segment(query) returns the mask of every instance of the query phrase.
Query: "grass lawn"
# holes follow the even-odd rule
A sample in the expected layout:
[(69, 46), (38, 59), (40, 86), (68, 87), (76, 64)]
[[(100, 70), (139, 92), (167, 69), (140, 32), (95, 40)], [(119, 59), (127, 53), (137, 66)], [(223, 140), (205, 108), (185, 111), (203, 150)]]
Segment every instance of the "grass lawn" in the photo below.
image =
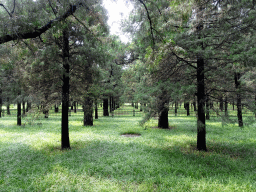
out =
[[(75, 191), (187, 191), (232, 191), (256, 192), (256, 123), (246, 126), (242, 129), (235, 124), (223, 125), (217, 117), (207, 122), (207, 145), (209, 152), (199, 152), (195, 150), (196, 144), (196, 117), (170, 116), (169, 120), (172, 129), (166, 130), (151, 128), (157, 126), (157, 120), (152, 120), (146, 124), (146, 129), (139, 126), (138, 122), (142, 119), (138, 116), (126, 116), (102, 117), (94, 121), (94, 127), (82, 127), (82, 115), (70, 116), (70, 138), (72, 150), (60, 151), (60, 116), (49, 116), (49, 119), (42, 119), (34, 124), (17, 127), (15, 117), (4, 116), (0, 121), (0, 191)], [(141, 137), (125, 137), (120, 135), (124, 133), (140, 133)]]

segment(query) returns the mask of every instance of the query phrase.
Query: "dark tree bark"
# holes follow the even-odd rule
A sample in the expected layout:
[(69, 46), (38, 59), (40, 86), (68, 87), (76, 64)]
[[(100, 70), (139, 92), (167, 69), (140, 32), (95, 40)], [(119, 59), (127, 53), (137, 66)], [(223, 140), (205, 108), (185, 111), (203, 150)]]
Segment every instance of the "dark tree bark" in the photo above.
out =
[(185, 105), (185, 108), (187, 112), (187, 116), (190, 116), (190, 107), (189, 102), (187, 102), (183, 105)]
[(98, 106), (97, 99), (95, 99), (95, 119), (98, 119)]
[(63, 30), (63, 45), (62, 49), (63, 59), (63, 76), (62, 95), (62, 109), (61, 136), (61, 148), (64, 149), (70, 149), (69, 130), (69, 119), (68, 121), (69, 113), (69, 72), (70, 68), (69, 63), (69, 36), (67, 28), (66, 28), (64, 29)]
[(17, 101), (17, 125), (20, 126), (21, 126), (21, 101)]
[(84, 126), (93, 126), (93, 102), (91, 98), (90, 97), (86, 97), (85, 99), (84, 112)]
[(162, 110), (161, 112), (160, 110), (158, 121), (158, 127), (160, 128), (167, 129), (169, 128), (168, 117), (168, 108), (164, 106)]
[(175, 101), (175, 116), (177, 116), (178, 103), (179, 102)]
[(77, 111), (77, 103), (76, 105), (77, 102), (75, 100), (73, 104), (74, 108), (74, 113), (78, 112)]
[(225, 104), (225, 116), (228, 117), (228, 103), (227, 96), (225, 96), (225, 102), (224, 100)]
[(11, 115), (10, 110), (10, 108), (9, 97), (7, 97), (7, 115)]
[(104, 98), (106, 99), (103, 99), (103, 116), (109, 116), (108, 105), (108, 98)]
[(219, 102), (219, 107), (220, 111), (223, 111), (223, 99), (222, 95), (219, 99), (220, 103)]
[(135, 105), (135, 109), (138, 109), (138, 103), (136, 101)]
[(25, 101), (23, 101), (22, 104), (22, 115), (25, 116), (26, 110), (25, 105)]
[(26, 112), (28, 112), (31, 108), (31, 102), (27, 102)]
[(113, 99), (112, 98), (114, 97), (110, 96), (109, 99), (109, 104), (110, 114), (113, 110), (112, 105)]
[(204, 109), (205, 105), (205, 92), (204, 73), (204, 59), (199, 57), (197, 60), (197, 94), (198, 110), (197, 129), (197, 149), (200, 150), (207, 151), (206, 144), (206, 134), (205, 117), (205, 113)]
[(54, 109), (55, 113), (58, 113), (59, 111), (58, 105), (56, 103)]
[(242, 111), (241, 101), (240, 88), (240, 80), (239, 82), (241, 75), (240, 73), (235, 73), (235, 86), (237, 93), (237, 111), (238, 123), (239, 127), (243, 127)]

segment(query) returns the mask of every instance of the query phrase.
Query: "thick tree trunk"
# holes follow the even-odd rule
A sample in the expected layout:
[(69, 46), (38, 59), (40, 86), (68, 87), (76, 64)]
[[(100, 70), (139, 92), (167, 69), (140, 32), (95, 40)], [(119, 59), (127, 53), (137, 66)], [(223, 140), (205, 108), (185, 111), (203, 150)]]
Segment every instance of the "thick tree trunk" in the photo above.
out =
[(243, 127), (242, 111), (241, 99), (240, 90), (240, 82), (239, 80), (241, 75), (239, 74), (241, 73), (235, 73), (235, 86), (237, 93), (237, 111), (238, 123), (239, 127)]
[(206, 95), (206, 120), (210, 120), (210, 104), (209, 97), (210, 96)]
[(108, 98), (104, 98), (106, 99), (103, 99), (103, 116), (109, 116), (108, 105)]
[(69, 119), (68, 121), (69, 113), (69, 72), (70, 68), (69, 63), (69, 39), (68, 41), (69, 36), (66, 27), (63, 31), (63, 45), (62, 49), (63, 59), (63, 76), (62, 95), (62, 109), (61, 136), (61, 148), (64, 149), (70, 149), (69, 132)]
[(93, 126), (93, 102), (91, 98), (90, 97), (86, 97), (85, 99), (84, 112), (84, 126)]
[(97, 99), (95, 99), (95, 119), (98, 119), (98, 106)]
[(168, 108), (164, 106), (162, 110), (161, 112), (160, 110), (158, 121), (158, 127), (160, 128), (167, 129), (169, 128), (168, 117)]
[(206, 134), (205, 117), (205, 113), (204, 109), (205, 105), (205, 92), (204, 73), (204, 59), (199, 57), (197, 60), (197, 94), (198, 110), (197, 129), (197, 149), (200, 150), (207, 151), (206, 144)]
[(138, 109), (138, 103), (136, 101), (135, 105), (135, 109)]

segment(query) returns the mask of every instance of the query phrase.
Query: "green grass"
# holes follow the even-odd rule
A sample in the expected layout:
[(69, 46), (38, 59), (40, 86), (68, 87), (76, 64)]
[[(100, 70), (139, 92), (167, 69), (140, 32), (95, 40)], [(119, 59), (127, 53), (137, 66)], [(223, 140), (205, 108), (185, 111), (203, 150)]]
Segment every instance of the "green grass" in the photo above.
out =
[[(170, 116), (170, 125), (173, 129), (164, 130), (151, 128), (157, 126), (157, 120), (152, 120), (146, 124), (146, 129), (139, 126), (140, 117), (114, 117), (102, 117), (94, 121), (94, 127), (82, 127), (82, 116), (73, 114), (70, 118), (70, 132), (71, 150), (60, 151), (60, 116), (51, 116), (47, 119), (40, 119), (33, 124), (17, 127), (15, 117), (4, 116), (0, 121), (0, 191), (102, 191), (204, 191), (243, 191), (247, 192), (256, 190), (256, 124), (251, 123), (242, 129), (234, 123), (223, 126), (222, 122), (217, 117), (207, 122), (207, 145), (209, 152), (200, 152), (196, 150), (196, 121), (195, 117), (180, 116), (176, 117)], [(121, 137), (120, 134), (129, 132), (140, 133), (142, 137)]]

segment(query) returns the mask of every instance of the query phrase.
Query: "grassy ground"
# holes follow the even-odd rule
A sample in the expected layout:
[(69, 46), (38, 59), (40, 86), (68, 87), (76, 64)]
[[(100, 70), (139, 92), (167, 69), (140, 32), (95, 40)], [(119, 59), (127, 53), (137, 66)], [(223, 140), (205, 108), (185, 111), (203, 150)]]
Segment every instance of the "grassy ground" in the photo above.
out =
[[(15, 126), (17, 118), (5, 116), (0, 119), (0, 191), (102, 191), (205, 191), (256, 191), (256, 124), (252, 123), (242, 129), (235, 124), (223, 124), (218, 117), (207, 122), (207, 145), (209, 152), (199, 152), (195, 150), (196, 142), (196, 117), (177, 116), (179, 117), (169, 116), (171, 130), (154, 129), (158, 122), (154, 119), (146, 124), (146, 129), (139, 126), (138, 123), (141, 117), (126, 116), (102, 117), (94, 121), (94, 127), (82, 127), (82, 116), (73, 114), (70, 118), (70, 137), (72, 150), (60, 151), (60, 116), (51, 116), (47, 119), (42, 119), (20, 127)], [(140, 133), (141, 137), (124, 137), (120, 135), (125, 132), (130, 133)]]

